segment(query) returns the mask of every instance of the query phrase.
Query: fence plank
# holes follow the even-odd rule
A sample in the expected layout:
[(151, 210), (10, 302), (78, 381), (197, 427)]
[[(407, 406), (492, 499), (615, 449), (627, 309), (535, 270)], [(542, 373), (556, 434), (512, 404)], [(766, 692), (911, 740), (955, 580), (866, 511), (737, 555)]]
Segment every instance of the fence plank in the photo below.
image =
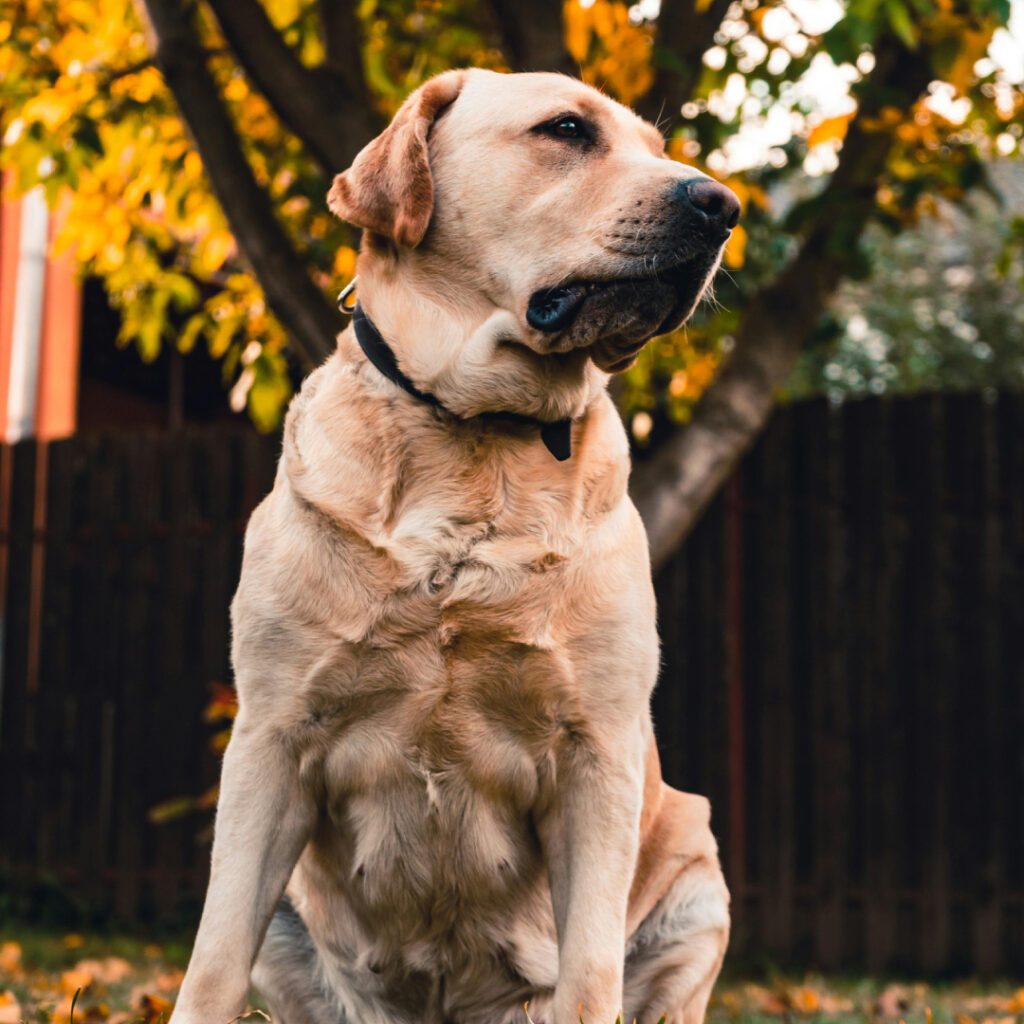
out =
[[(159, 671), (162, 651), (156, 640), (156, 631), (165, 612), (162, 606), (162, 590), (165, 580), (158, 562), (160, 511), (160, 443), (152, 434), (128, 438), (124, 443), (124, 466), (132, 482), (127, 501), (128, 520), (122, 543), (125, 557), (123, 640), (120, 664), (120, 685), (113, 726), (118, 752), (115, 793), (121, 820), (115, 843), (116, 874), (114, 904), (117, 915), (125, 919), (139, 919), (142, 903), (142, 880), (146, 862), (145, 850), (150, 829), (147, 819), (147, 786), (139, 783), (148, 780), (151, 762), (159, 760), (161, 750), (150, 745), (148, 733), (156, 710), (153, 701), (154, 679)], [(130, 821), (135, 827), (123, 827)]]
[(14, 837), (11, 849), (6, 842), (0, 848), (13, 858), (16, 870), (35, 861), (37, 834), (35, 810), (40, 804), (42, 783), (40, 772), (43, 767), (39, 742), (36, 701), (28, 680), (28, 645), (36, 460), (36, 443), (26, 442), (6, 449), (4, 469), (8, 475), (10, 500), (5, 518), (7, 528), (6, 593), (2, 656), (3, 660), (2, 713), (5, 780), (24, 775), (23, 785), (1, 786), (4, 827)]
[(952, 568), (952, 517), (948, 484), (948, 435), (939, 399), (920, 399), (923, 416), (919, 419), (916, 453), (921, 460), (924, 476), (915, 495), (915, 528), (921, 530), (916, 565), (921, 588), (917, 595), (924, 616), (916, 637), (919, 661), (916, 682), (923, 726), (918, 783), (922, 804), (926, 809), (925, 824), (928, 846), (925, 857), (924, 912), (921, 931), (921, 961), (925, 969), (934, 972), (948, 968), (951, 955), (953, 934), (951, 843), (951, 793), (952, 773), (949, 754), (955, 747), (952, 725), (953, 697), (956, 682), (952, 643), (955, 627), (951, 586)]
[(794, 835), (794, 745), (806, 739), (796, 736), (792, 695), (790, 594), (792, 561), (792, 499), (788, 474), (794, 416), (791, 409), (779, 410), (761, 448), (761, 510), (752, 544), (759, 553), (759, 587), (755, 614), (761, 640), (759, 674), (762, 681), (761, 719), (762, 740), (760, 754), (763, 783), (761, 795), (759, 834), (764, 851), (761, 927), (768, 952), (784, 960), (790, 956), (793, 937), (795, 892)]
[[(1004, 934), (1003, 949), (1006, 971), (1020, 975), (1024, 970), (1024, 901), (1019, 898), (1024, 889), (1024, 745), (1019, 738), (1024, 735), (1024, 601), (1021, 596), (1024, 589), (1024, 482), (1024, 394), (999, 396), (997, 427), (999, 454), (999, 502), (1001, 537), (999, 556), (1001, 571), (999, 606), (1001, 611), (1003, 723), (1006, 734), (1006, 773), (996, 811), (1004, 821)], [(1010, 895), (1018, 897), (1011, 903)]]

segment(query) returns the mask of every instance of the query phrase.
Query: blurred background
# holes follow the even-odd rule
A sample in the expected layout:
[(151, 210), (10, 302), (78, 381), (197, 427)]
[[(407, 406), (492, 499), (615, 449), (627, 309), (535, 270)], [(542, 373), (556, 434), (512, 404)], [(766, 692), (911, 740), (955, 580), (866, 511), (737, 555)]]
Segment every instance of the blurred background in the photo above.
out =
[(17, 927), (190, 934), (202, 901), (219, 758), (233, 717), (227, 609), (237, 578), (246, 518), (271, 485), (285, 404), (344, 324), (333, 298), (352, 276), (358, 238), (325, 210), (326, 187), (424, 79), (451, 66), (561, 71), (582, 77), (659, 123), (672, 156), (729, 183), (745, 207), (710, 299), (683, 331), (652, 343), (613, 388), (634, 447), (633, 493), (650, 532), (664, 657), (654, 714), (667, 780), (709, 796), (734, 905), (734, 962), (935, 976), (1024, 974), (1024, 169), (1024, 3), (1001, 0), (640, 0), (144, 0), (21, 0), (0, 4), (0, 667), (0, 918)]

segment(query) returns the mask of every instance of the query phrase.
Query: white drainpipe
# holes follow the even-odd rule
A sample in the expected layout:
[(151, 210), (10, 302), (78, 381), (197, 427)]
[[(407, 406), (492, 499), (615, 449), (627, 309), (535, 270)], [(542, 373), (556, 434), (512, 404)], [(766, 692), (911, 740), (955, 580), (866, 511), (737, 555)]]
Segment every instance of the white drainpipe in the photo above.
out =
[(12, 443), (32, 435), (35, 427), (40, 349), (41, 349), (49, 215), (42, 187), (35, 187), (22, 198), (19, 255), (15, 289), (7, 418), (5, 440)]

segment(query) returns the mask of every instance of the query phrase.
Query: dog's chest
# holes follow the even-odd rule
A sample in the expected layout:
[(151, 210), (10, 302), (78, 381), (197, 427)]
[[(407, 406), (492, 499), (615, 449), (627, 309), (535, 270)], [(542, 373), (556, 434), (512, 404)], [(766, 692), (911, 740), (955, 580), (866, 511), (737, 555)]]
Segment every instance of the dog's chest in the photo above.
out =
[[(573, 671), (559, 628), (566, 557), (550, 545), (518, 535), (507, 539), (493, 523), (430, 522), (425, 516), (416, 525), (400, 523), (392, 535), (415, 536), (417, 542), (404, 544), (403, 583), (378, 604), (378, 617), (349, 653), (351, 660), (336, 702), (345, 712), (332, 732), (324, 769), (329, 816), (343, 844), (354, 897), (383, 913), (406, 901), (435, 922), (442, 906), (460, 906), (464, 892), (476, 903), (507, 894), (537, 874), (539, 861), (528, 820), (543, 787), (549, 758), (572, 716)], [(329, 695), (321, 693), (320, 706), (329, 705)]]

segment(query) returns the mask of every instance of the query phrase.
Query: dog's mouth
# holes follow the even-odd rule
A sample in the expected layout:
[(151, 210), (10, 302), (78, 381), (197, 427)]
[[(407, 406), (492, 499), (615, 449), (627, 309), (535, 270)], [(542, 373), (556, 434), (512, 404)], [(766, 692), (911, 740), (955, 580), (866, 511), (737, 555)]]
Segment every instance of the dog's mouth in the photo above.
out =
[(627, 276), (601, 280), (579, 280), (537, 290), (530, 297), (525, 315), (529, 326), (549, 337), (550, 352), (561, 352), (588, 346), (595, 363), (606, 372), (619, 372), (629, 367), (648, 340), (676, 329), (690, 316), (706, 286), (717, 261), (717, 252), (703, 253), (645, 276)]

